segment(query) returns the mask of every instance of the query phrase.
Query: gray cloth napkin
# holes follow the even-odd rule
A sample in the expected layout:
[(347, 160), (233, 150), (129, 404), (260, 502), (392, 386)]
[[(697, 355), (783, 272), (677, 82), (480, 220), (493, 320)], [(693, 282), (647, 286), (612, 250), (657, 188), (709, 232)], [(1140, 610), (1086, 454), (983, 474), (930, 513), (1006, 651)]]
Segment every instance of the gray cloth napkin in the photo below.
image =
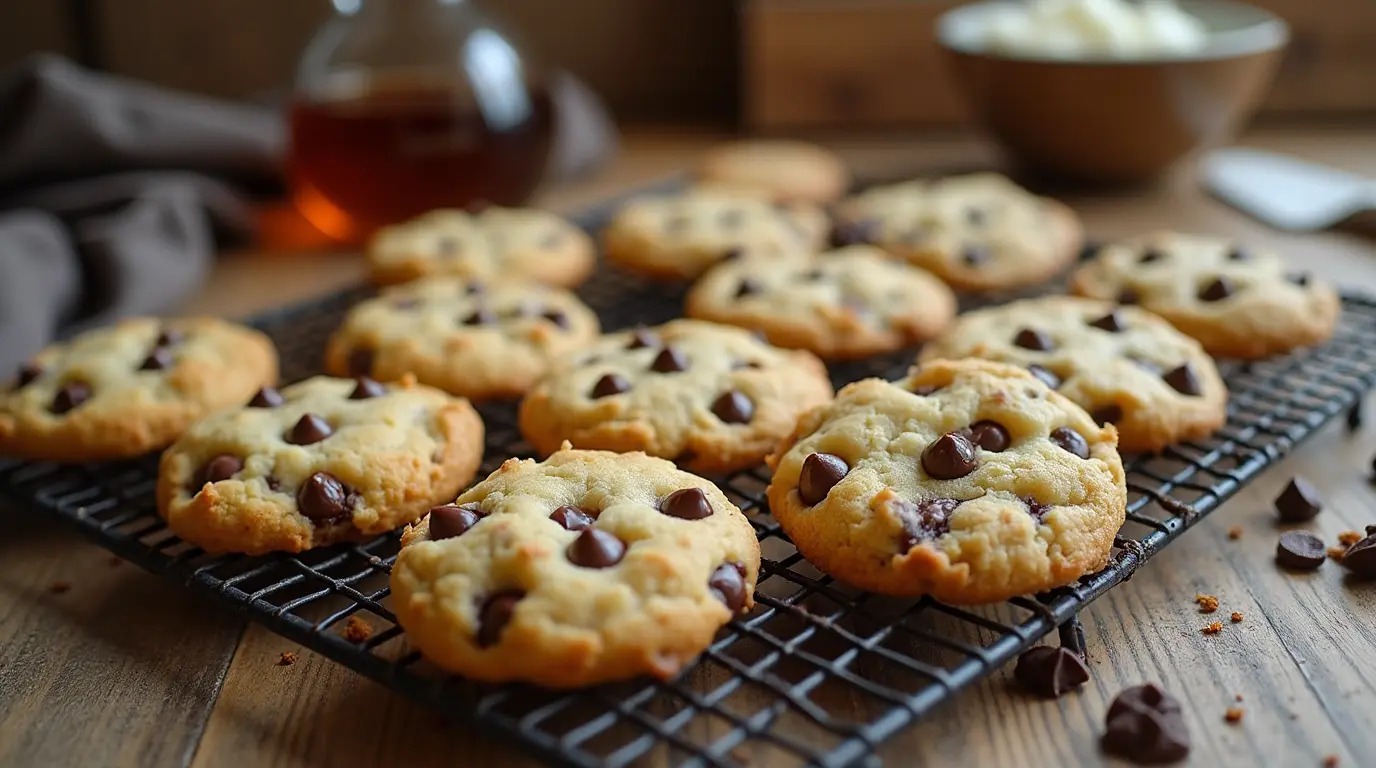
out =
[(39, 54), (0, 77), (0, 115), (6, 116), (0, 132), (0, 379), (56, 335), (120, 317), (168, 310), (202, 282), (214, 253), (214, 235), (250, 236), (254, 220), (240, 190), (247, 186), (270, 189), (280, 183), (278, 167), (284, 146), (283, 124), (275, 110), (211, 100), (88, 71), (58, 57)]
[[(285, 140), (280, 108), (215, 101), (85, 69), (57, 56), (35, 55), (0, 77), (0, 308), (0, 380), (54, 337), (125, 316), (165, 312), (201, 284), (214, 258), (216, 238), (251, 237), (255, 222), (244, 191), (278, 191)], [(615, 151), (616, 133), (604, 107), (585, 85), (565, 72), (551, 81), (557, 126), (550, 176), (564, 179), (593, 169)]]

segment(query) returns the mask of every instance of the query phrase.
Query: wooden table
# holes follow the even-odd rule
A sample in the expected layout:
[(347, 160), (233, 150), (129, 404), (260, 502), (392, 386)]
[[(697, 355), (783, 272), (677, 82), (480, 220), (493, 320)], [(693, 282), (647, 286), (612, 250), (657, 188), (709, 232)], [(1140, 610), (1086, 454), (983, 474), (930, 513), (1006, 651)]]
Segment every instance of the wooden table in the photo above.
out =
[[(1308, 527), (1327, 540), (1376, 521), (1376, 492), (1368, 483), (1368, 460), (1376, 450), (1376, 425), (1350, 436), (1334, 424), (1083, 613), (1093, 679), (1083, 691), (1054, 702), (1035, 701), (1011, 690), (1006, 669), (882, 747), (888, 764), (1053, 765), (1105, 763), (1097, 746), (1107, 702), (1124, 686), (1156, 680), (1181, 697), (1195, 743), (1190, 765), (1318, 765), (1330, 753), (1347, 766), (1371, 765), (1376, 748), (1376, 584), (1351, 583), (1333, 563), (1308, 576), (1282, 573), (1272, 563), (1277, 531), (1270, 502), (1291, 476), (1303, 473), (1323, 491), (1327, 509)], [(0, 509), (0, 765), (41, 767), (73, 765), (170, 766), (524, 765), (530, 762), (517, 751), (462, 726), (444, 725), (432, 713), (181, 588), (119, 562), (56, 522)], [(1165, 226), (1233, 234), (1248, 243), (1284, 248), (1294, 262), (1336, 282), (1376, 290), (1376, 246), (1354, 234), (1286, 235), (1276, 233), (1207, 198), (1183, 174), (1156, 188), (1111, 196), (1071, 197), (1094, 237), (1112, 237)], [(360, 279), (358, 255), (258, 252), (226, 257), (186, 310), (237, 316), (330, 291)], [(598, 177), (549, 191), (543, 203), (562, 211), (678, 169), (718, 136), (646, 131), (631, 134), (619, 159)], [(989, 162), (989, 150), (969, 139), (837, 141), (861, 173), (891, 173)], [(1376, 176), (1376, 138), (1367, 131), (1313, 130), (1257, 132), (1245, 143), (1288, 151)], [(1196, 592), (1219, 596), (1221, 612), (1204, 617), (1193, 603)], [(1246, 708), (1241, 723), (1225, 724), (1223, 710), (1234, 705)], [(1222, 617), (1226, 628), (1213, 637), (1199, 628)], [(283, 652), (300, 654), (294, 666), (276, 665)], [(1232, 610), (1245, 614), (1240, 625), (1226, 621)]]

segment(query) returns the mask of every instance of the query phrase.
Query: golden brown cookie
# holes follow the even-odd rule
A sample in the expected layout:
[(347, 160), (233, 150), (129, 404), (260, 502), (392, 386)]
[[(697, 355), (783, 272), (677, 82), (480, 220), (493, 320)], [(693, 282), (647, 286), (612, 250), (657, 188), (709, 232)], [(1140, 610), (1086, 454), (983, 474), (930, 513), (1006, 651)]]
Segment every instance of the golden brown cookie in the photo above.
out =
[(209, 413), (247, 401), (259, 387), (277, 383), (278, 365), (276, 352), (268, 338), (255, 330), (211, 318), (134, 318), (47, 347), (22, 367), (13, 383), (0, 386), (0, 454), (56, 461), (83, 461), (134, 457), (162, 448), (177, 438), (191, 423)]
[(520, 406), (519, 425), (524, 438), (542, 454), (551, 453), (567, 440), (577, 447), (628, 452), (638, 451), (675, 460), (691, 471), (709, 473), (726, 472), (759, 464), (805, 410), (830, 400), (832, 389), (823, 364), (809, 352), (780, 350), (741, 329), (693, 320), (677, 320), (655, 328), (608, 334), (555, 370), (526, 395)]
[(1041, 380), (1087, 410), (1096, 421), (1116, 425), (1121, 451), (1158, 451), (1173, 443), (1205, 437), (1225, 424), (1228, 393), (1214, 363), (1200, 345), (1157, 316), (1139, 308), (1074, 297), (1054, 296), (1020, 301), (964, 314), (947, 334), (923, 348), (920, 361), (974, 357), (1015, 364), (1029, 369)]
[(757, 139), (732, 142), (718, 146), (706, 153), (699, 163), (695, 173), (698, 183), (706, 187), (739, 190), (757, 190), (770, 199), (785, 202), (806, 202), (825, 205), (840, 199), (850, 185), (850, 175), (840, 158), (832, 152), (818, 145), (802, 141)]
[(804, 557), (827, 574), (859, 588), (899, 596), (927, 595), (949, 603), (988, 603), (1068, 584), (1108, 563), (1114, 537), (1125, 518), (1126, 480), (1113, 426), (1098, 427), (1083, 410), (1019, 367), (974, 359), (931, 362), (896, 384), (872, 378), (846, 386), (832, 404), (810, 411), (769, 460), (775, 472), (767, 493), (772, 513)]
[(411, 642), (434, 664), (470, 679), (495, 682), (524, 681), (564, 689), (644, 675), (667, 679), (698, 655), (732, 616), (750, 608), (761, 556), (750, 523), (712, 483), (640, 453), (621, 454), (563, 449), (542, 463), (512, 459), (449, 505), (437, 508), (407, 532), (391, 573), (392, 607)]
[(162, 456), (157, 489), (159, 510), (175, 534), (212, 552), (291, 552), (378, 535), (415, 520), (435, 504), (451, 498), (472, 479), (482, 456), (484, 429), (478, 415), (466, 401), (415, 383), (410, 376), (395, 384), (319, 376), (278, 390), (265, 387), (245, 407), (217, 413), (195, 424)]
[(1245, 248), (1226, 238), (1160, 231), (1142, 238), (1112, 244), (1102, 248), (1096, 258), (1076, 271), (1072, 278), (1072, 291), (1083, 296), (1138, 305), (1165, 318), (1184, 333), (1198, 340), (1209, 353), (1217, 356), (1244, 359), (1257, 359), (1324, 342), (1332, 335), (1341, 308), (1338, 296), (1328, 285), (1303, 273), (1286, 274), (1286, 265), (1277, 254)]
[(430, 275), (451, 275), (492, 279), (526, 279), (566, 287), (579, 286), (592, 272), (597, 257), (591, 239), (577, 226), (552, 213), (533, 209), (490, 207), (476, 213), (459, 210), (437, 210), (401, 224), (383, 228), (373, 238), (367, 250), (371, 281), (381, 284), (399, 283)]
[(1060, 273), (1076, 259), (1083, 241), (1078, 217), (1068, 207), (1052, 199), (1035, 196), (998, 174), (981, 173), (930, 180), (918, 180), (871, 188), (841, 203), (833, 236), (834, 244), (871, 243), (928, 271), (958, 290), (995, 291), (1039, 284)]
[(870, 246), (855, 246), (799, 259), (741, 259), (714, 267), (694, 285), (686, 300), (686, 313), (691, 317), (757, 330), (776, 346), (808, 350), (828, 360), (862, 358), (906, 347), (940, 334), (951, 323), (956, 311), (956, 300), (949, 288), (925, 271), (887, 258), (883, 252)]
[(547, 372), (553, 362), (599, 337), (597, 316), (570, 292), (536, 283), (440, 277), (419, 280), (384, 291), (380, 296), (355, 306), (330, 340), (326, 352), (326, 370), (339, 376), (367, 376), (384, 381), (397, 380), (409, 372), (423, 383), (475, 400), (519, 397)]

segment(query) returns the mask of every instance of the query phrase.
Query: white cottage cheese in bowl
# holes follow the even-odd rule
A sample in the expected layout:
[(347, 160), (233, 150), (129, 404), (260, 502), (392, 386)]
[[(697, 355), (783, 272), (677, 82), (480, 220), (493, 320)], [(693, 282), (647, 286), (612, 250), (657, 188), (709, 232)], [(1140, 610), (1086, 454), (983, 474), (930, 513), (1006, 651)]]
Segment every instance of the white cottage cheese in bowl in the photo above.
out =
[(1001, 3), (985, 9), (971, 33), (985, 51), (1018, 57), (1061, 59), (1107, 58), (1124, 60), (1165, 58), (1197, 54), (1209, 41), (1209, 34), (1204, 22), (1179, 7), (1174, 0), (1027, 0), (1017, 3)]

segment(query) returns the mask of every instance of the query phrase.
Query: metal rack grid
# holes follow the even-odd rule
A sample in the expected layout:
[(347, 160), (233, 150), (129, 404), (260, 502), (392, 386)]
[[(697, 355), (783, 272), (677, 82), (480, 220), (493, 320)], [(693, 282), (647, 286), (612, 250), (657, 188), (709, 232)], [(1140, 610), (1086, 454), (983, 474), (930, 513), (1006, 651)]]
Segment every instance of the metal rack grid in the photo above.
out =
[[(1376, 299), (1348, 297), (1335, 339), (1322, 347), (1263, 363), (1223, 366), (1232, 397), (1227, 425), (1209, 439), (1175, 446), (1159, 456), (1130, 457), (1128, 517), (1109, 567), (1065, 589), (966, 610), (924, 600), (900, 600), (862, 593), (831, 580), (800, 557), (768, 514), (763, 494), (769, 477), (762, 467), (715, 479), (753, 523), (764, 554), (754, 610), (725, 627), (702, 657), (671, 682), (637, 680), (583, 691), (552, 693), (521, 685), (479, 685), (439, 673), (411, 649), (388, 609), (387, 573), (398, 547), (397, 535), (295, 555), (213, 557), (169, 534), (155, 510), (156, 458), (88, 465), (0, 462), (0, 496), (69, 521), (102, 546), (144, 567), (214, 596), (280, 634), (455, 717), (475, 721), (552, 763), (620, 766), (643, 761), (714, 766), (758, 762), (834, 766), (875, 763), (878, 745), (960, 689), (984, 677), (1059, 626), (1063, 643), (1078, 643), (1074, 616), (1088, 602), (1131, 575), (1140, 565), (1302, 440), (1341, 412), (1355, 419), (1361, 396), (1376, 383)], [(258, 321), (282, 352), (285, 381), (316, 372), (324, 340), (346, 309), (369, 292), (357, 289), (279, 311)], [(681, 304), (682, 291), (604, 270), (582, 292), (609, 328), (667, 320)], [(516, 429), (514, 407), (499, 403), (479, 408), (489, 428), (484, 473), (510, 456), (532, 455)], [(832, 368), (838, 384), (868, 375), (897, 376), (913, 357), (909, 352)], [(352, 615), (365, 619), (375, 632), (364, 642), (350, 642), (341, 631)]]

